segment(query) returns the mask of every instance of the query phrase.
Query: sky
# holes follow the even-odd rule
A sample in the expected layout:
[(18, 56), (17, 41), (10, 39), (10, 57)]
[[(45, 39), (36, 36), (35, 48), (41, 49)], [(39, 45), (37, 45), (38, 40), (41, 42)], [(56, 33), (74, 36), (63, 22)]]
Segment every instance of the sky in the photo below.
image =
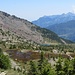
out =
[(47, 15), (47, 16), (52, 15), (56, 15), (64, 13), (73, 12), (75, 13), (75, 0), (0, 0), (0, 11), (3, 11), (8, 13), (12, 15), (14, 15), (18, 17), (26, 19), (30, 21), (32, 21), (38, 19), (40, 17)]

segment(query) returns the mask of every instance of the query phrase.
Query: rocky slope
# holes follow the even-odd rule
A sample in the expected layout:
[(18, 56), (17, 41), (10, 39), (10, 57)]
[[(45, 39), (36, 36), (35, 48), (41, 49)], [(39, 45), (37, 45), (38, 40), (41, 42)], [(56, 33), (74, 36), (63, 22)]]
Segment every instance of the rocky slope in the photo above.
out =
[[(23, 40), (28, 41), (26, 40), (31, 41), (41, 44), (44, 43), (64, 43), (60, 40), (62, 39), (56, 35), (58, 34), (55, 34), (55, 33), (44, 28), (41, 28), (28, 21), (24, 19), (19, 18), (13, 15), (8, 14), (4, 12), (0, 11), (0, 40), (8, 40), (18, 41), (18, 39), (23, 39), (21, 40), (25, 41)], [(69, 40), (68, 42), (70, 42)], [(14, 40), (13, 39), (14, 37)]]

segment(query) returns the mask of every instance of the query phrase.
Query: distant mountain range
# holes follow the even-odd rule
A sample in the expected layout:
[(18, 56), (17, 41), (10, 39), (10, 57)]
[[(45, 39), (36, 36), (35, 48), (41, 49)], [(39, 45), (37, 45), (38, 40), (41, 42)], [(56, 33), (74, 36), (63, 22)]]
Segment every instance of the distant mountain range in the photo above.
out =
[(51, 30), (60, 36), (60, 37), (74, 41), (75, 41), (75, 14), (70, 12), (66, 14), (57, 15), (47, 16), (42, 17), (35, 21), (33, 21), (33, 23), (41, 27), (47, 28), (47, 29)]
[(58, 34), (59, 36), (64, 38), (67, 39), (74, 41), (75, 41), (75, 20), (70, 20), (72, 21), (69, 21), (65, 23), (56, 24), (51, 26), (47, 27), (47, 29), (51, 30)]
[(24, 41), (25, 40), (30, 42), (31, 41), (41, 44), (42, 44), (46, 43), (44, 44), (53, 43), (71, 43), (71, 41), (63, 39), (63, 38), (58, 37), (58, 35), (53, 32), (49, 30), (44, 28), (39, 28), (41, 27), (37, 26), (30, 22), (24, 19), (19, 18), (13, 15), (11, 15), (7, 13), (0, 11), (0, 40), (4, 40), (8, 41), (8, 40), (12, 41), (14, 38), (14, 42), (16, 40), (17, 41), (21, 40)]
[(66, 14), (56, 15), (48, 16), (40, 17), (38, 20), (32, 21), (32, 23), (38, 25), (38, 26), (46, 28), (47, 27), (51, 25), (62, 23), (72, 20), (75, 20), (75, 14), (70, 12)]

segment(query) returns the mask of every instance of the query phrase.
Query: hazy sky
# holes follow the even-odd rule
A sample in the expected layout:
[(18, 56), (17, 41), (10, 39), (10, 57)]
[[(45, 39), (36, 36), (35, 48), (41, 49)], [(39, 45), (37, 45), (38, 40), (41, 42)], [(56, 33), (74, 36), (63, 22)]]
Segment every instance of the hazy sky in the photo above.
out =
[(42, 16), (47, 15), (52, 15), (66, 13), (71, 12), (75, 12), (75, 0), (0, 0), (0, 10), (8, 13), (12, 15), (15, 15), (19, 17), (24, 18), (30, 21), (35, 20)]

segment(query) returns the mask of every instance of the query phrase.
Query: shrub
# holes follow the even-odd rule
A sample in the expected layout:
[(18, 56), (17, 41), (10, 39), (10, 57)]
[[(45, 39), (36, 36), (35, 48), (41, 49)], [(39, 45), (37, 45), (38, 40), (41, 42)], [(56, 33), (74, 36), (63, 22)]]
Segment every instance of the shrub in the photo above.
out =
[(1, 47), (0, 49), (0, 54), (3, 54)]
[(9, 58), (8, 57), (8, 56), (3, 55), (5, 54), (0, 54), (0, 68), (3, 69), (9, 69), (11, 67)]

